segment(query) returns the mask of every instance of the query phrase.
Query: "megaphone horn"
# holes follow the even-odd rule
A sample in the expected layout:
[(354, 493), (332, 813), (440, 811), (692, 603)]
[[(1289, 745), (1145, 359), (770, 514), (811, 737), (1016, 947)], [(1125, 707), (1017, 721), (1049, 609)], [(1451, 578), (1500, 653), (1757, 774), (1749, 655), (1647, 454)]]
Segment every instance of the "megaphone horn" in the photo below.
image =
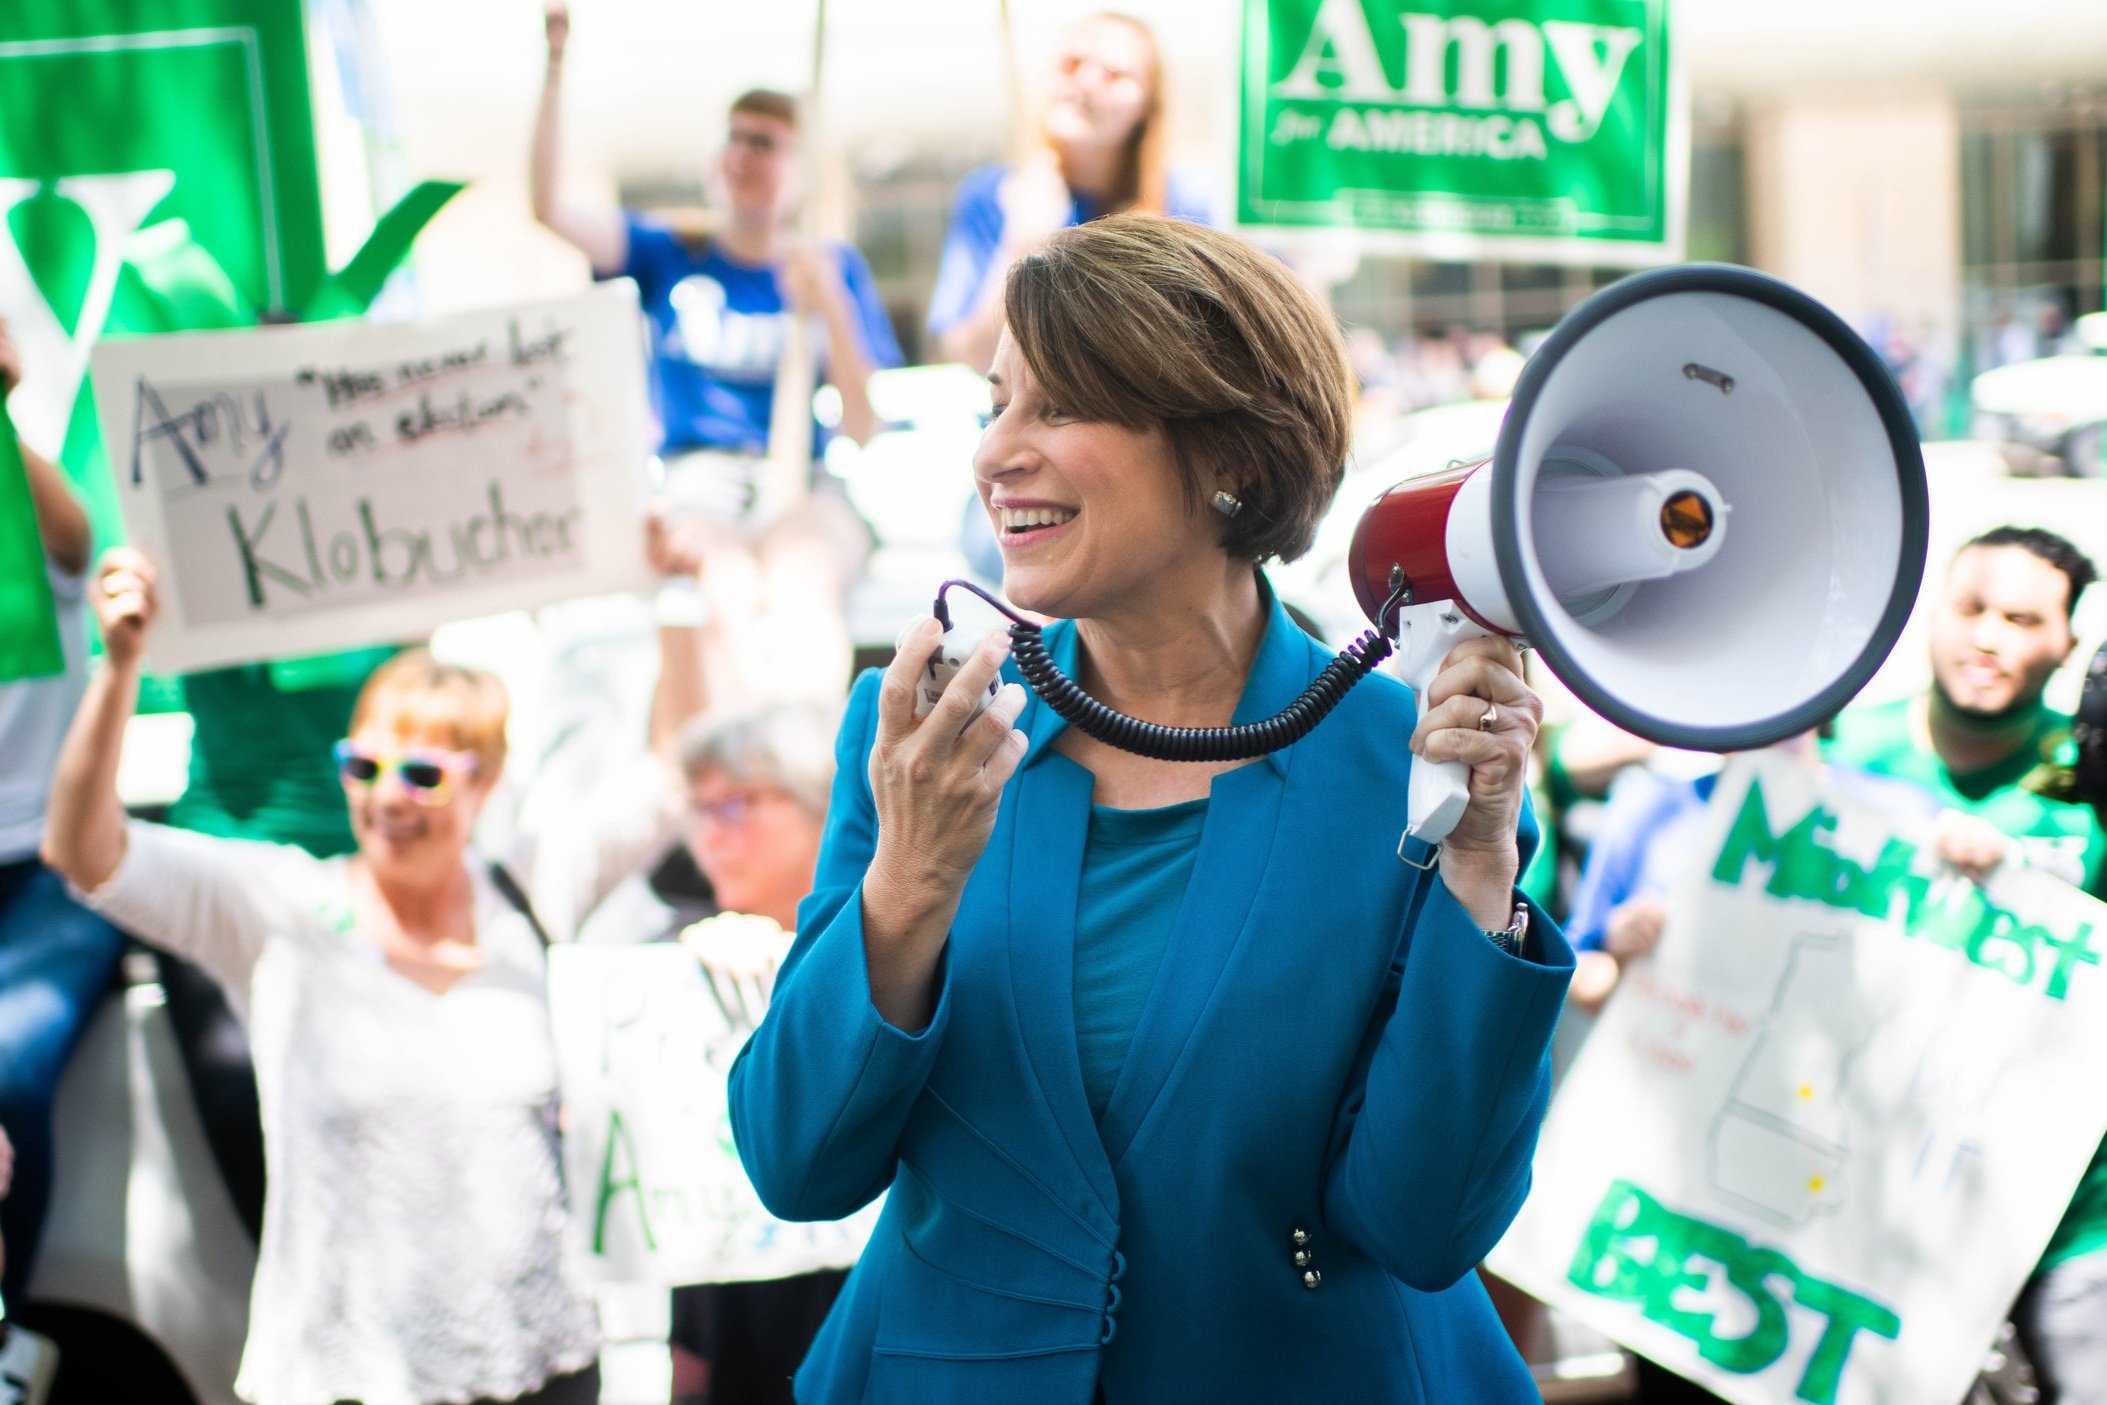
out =
[[(1595, 294), (1559, 323), (1523, 370), (1491, 458), (1396, 485), (1378, 497), (1360, 520), (1348, 557), (1356, 598), (1378, 628), (1395, 629), (1401, 674), (1422, 696), (1450, 649), (1466, 636), (1500, 633), (1527, 642), (1576, 697), (1613, 722), (1659, 745), (1720, 751), (1760, 747), (1809, 729), (1841, 709), (1885, 659), (1906, 621), (1923, 575), (1929, 509), (1921, 451), (1906, 404), (1878, 357), (1831, 310), (1783, 282), (1741, 267), (1689, 265), (1633, 275)], [(1445, 837), (1468, 802), (1467, 769), (1459, 763), (1414, 763), (1409, 832), (1430, 843)]]

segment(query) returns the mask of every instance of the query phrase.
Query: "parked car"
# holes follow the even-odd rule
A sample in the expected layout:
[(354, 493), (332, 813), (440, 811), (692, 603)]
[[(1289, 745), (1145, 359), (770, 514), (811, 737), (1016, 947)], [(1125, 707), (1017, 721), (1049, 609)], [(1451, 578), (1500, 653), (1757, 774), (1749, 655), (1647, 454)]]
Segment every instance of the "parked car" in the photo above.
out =
[(53, 1196), (27, 1303), (10, 1306), (19, 1321), (56, 1342), (61, 1356), (51, 1405), (238, 1405), (232, 1388), (247, 1327), (248, 1292), (256, 1256), (205, 1140), (152, 965), (144, 960), (127, 962), (128, 981), (96, 1014), (59, 1085), (55, 1113)]

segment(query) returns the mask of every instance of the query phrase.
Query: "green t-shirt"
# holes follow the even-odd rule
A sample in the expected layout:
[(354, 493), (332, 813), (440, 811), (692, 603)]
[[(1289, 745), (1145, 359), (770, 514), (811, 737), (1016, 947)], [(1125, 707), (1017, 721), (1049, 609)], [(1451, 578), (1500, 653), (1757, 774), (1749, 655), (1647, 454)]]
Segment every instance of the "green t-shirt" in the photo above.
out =
[(355, 846), (331, 749), (346, 733), (358, 693), (371, 672), (396, 652), (389, 647), (188, 674), (182, 680), (183, 699), (195, 722), (188, 784), (167, 815), (170, 824), (209, 834), (295, 844), (322, 858), (350, 852)]
[(1829, 761), (1914, 782), (1932, 794), (1943, 807), (1979, 816), (2013, 837), (2054, 842), (2059, 849), (2081, 849), (2088, 890), (2099, 896), (2102, 860), (2107, 857), (2107, 840), (2091, 807), (2049, 799), (2023, 788), (2021, 783), (2038, 768), (2059, 763), (2069, 746), (2071, 718), (2045, 707), (2038, 709), (2028, 740), (2005, 762), (1982, 771), (1959, 774), (1949, 771), (1933, 750), (1920, 719), (1921, 699), (1907, 699), (1892, 703), (1848, 710), (1837, 719), (1836, 735), (1824, 751)]
[[(2039, 711), (2028, 740), (2006, 763), (1983, 771), (1956, 775), (1947, 770), (1930, 745), (1919, 721), (1921, 698), (1855, 709), (1842, 713), (1826, 755), (1835, 762), (1909, 780), (1928, 790), (1946, 807), (1977, 815), (2011, 836), (2082, 846), (2088, 891), (2102, 897), (2103, 857), (2107, 857), (2107, 840), (2091, 807), (2043, 798), (2020, 785), (2034, 769), (2066, 759), (2071, 719), (2043, 706)], [(2107, 1248), (2107, 1142), (2102, 1142), (2038, 1266), (2040, 1271), (2083, 1254)]]

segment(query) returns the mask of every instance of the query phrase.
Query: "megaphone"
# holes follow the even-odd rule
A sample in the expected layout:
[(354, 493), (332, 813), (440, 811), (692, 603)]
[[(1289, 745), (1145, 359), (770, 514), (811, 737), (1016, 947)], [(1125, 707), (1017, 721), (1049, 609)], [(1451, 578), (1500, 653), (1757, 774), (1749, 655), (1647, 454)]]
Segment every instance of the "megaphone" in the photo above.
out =
[[(1817, 726), (1853, 697), (1887, 656), (1909, 615), (1925, 568), (1928, 510), (1923, 458), (1905, 401), (1873, 352), (1830, 309), (1781, 281), (1737, 266), (1687, 265), (1633, 275), (1593, 295), (1559, 323), (1523, 369), (1491, 458), (1390, 487), (1363, 514), (1349, 551), (1349, 571), (1362, 610), (1396, 642), (1402, 676), (1422, 695), (1451, 647), (1470, 635), (1501, 634), (1528, 643), (1578, 699), (1617, 725), (1661, 745), (1717, 751), (1757, 748)], [(1467, 766), (1417, 761), (1412, 769), (1409, 833), (1432, 844), (1448, 834), (1468, 803)]]

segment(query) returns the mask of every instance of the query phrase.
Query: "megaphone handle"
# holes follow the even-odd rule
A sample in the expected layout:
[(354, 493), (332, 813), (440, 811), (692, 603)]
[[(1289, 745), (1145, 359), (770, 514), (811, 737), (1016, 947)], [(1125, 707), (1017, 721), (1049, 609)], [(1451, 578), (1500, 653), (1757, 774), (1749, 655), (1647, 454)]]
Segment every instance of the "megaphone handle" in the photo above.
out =
[[(1451, 650), (1466, 639), (1490, 636), (1490, 632), (1471, 619), (1453, 601), (1433, 601), (1404, 607), (1398, 614), (1398, 672), (1424, 706), (1427, 691)], [(1469, 765), (1459, 761), (1431, 761), (1414, 757), (1408, 780), (1408, 835), (1428, 844), (1439, 844), (1454, 828), (1469, 804)]]
[(1452, 832), (1469, 804), (1469, 766), (1459, 761), (1430, 761), (1416, 757), (1412, 762), (1408, 787), (1408, 835), (1430, 845), (1438, 844)]

